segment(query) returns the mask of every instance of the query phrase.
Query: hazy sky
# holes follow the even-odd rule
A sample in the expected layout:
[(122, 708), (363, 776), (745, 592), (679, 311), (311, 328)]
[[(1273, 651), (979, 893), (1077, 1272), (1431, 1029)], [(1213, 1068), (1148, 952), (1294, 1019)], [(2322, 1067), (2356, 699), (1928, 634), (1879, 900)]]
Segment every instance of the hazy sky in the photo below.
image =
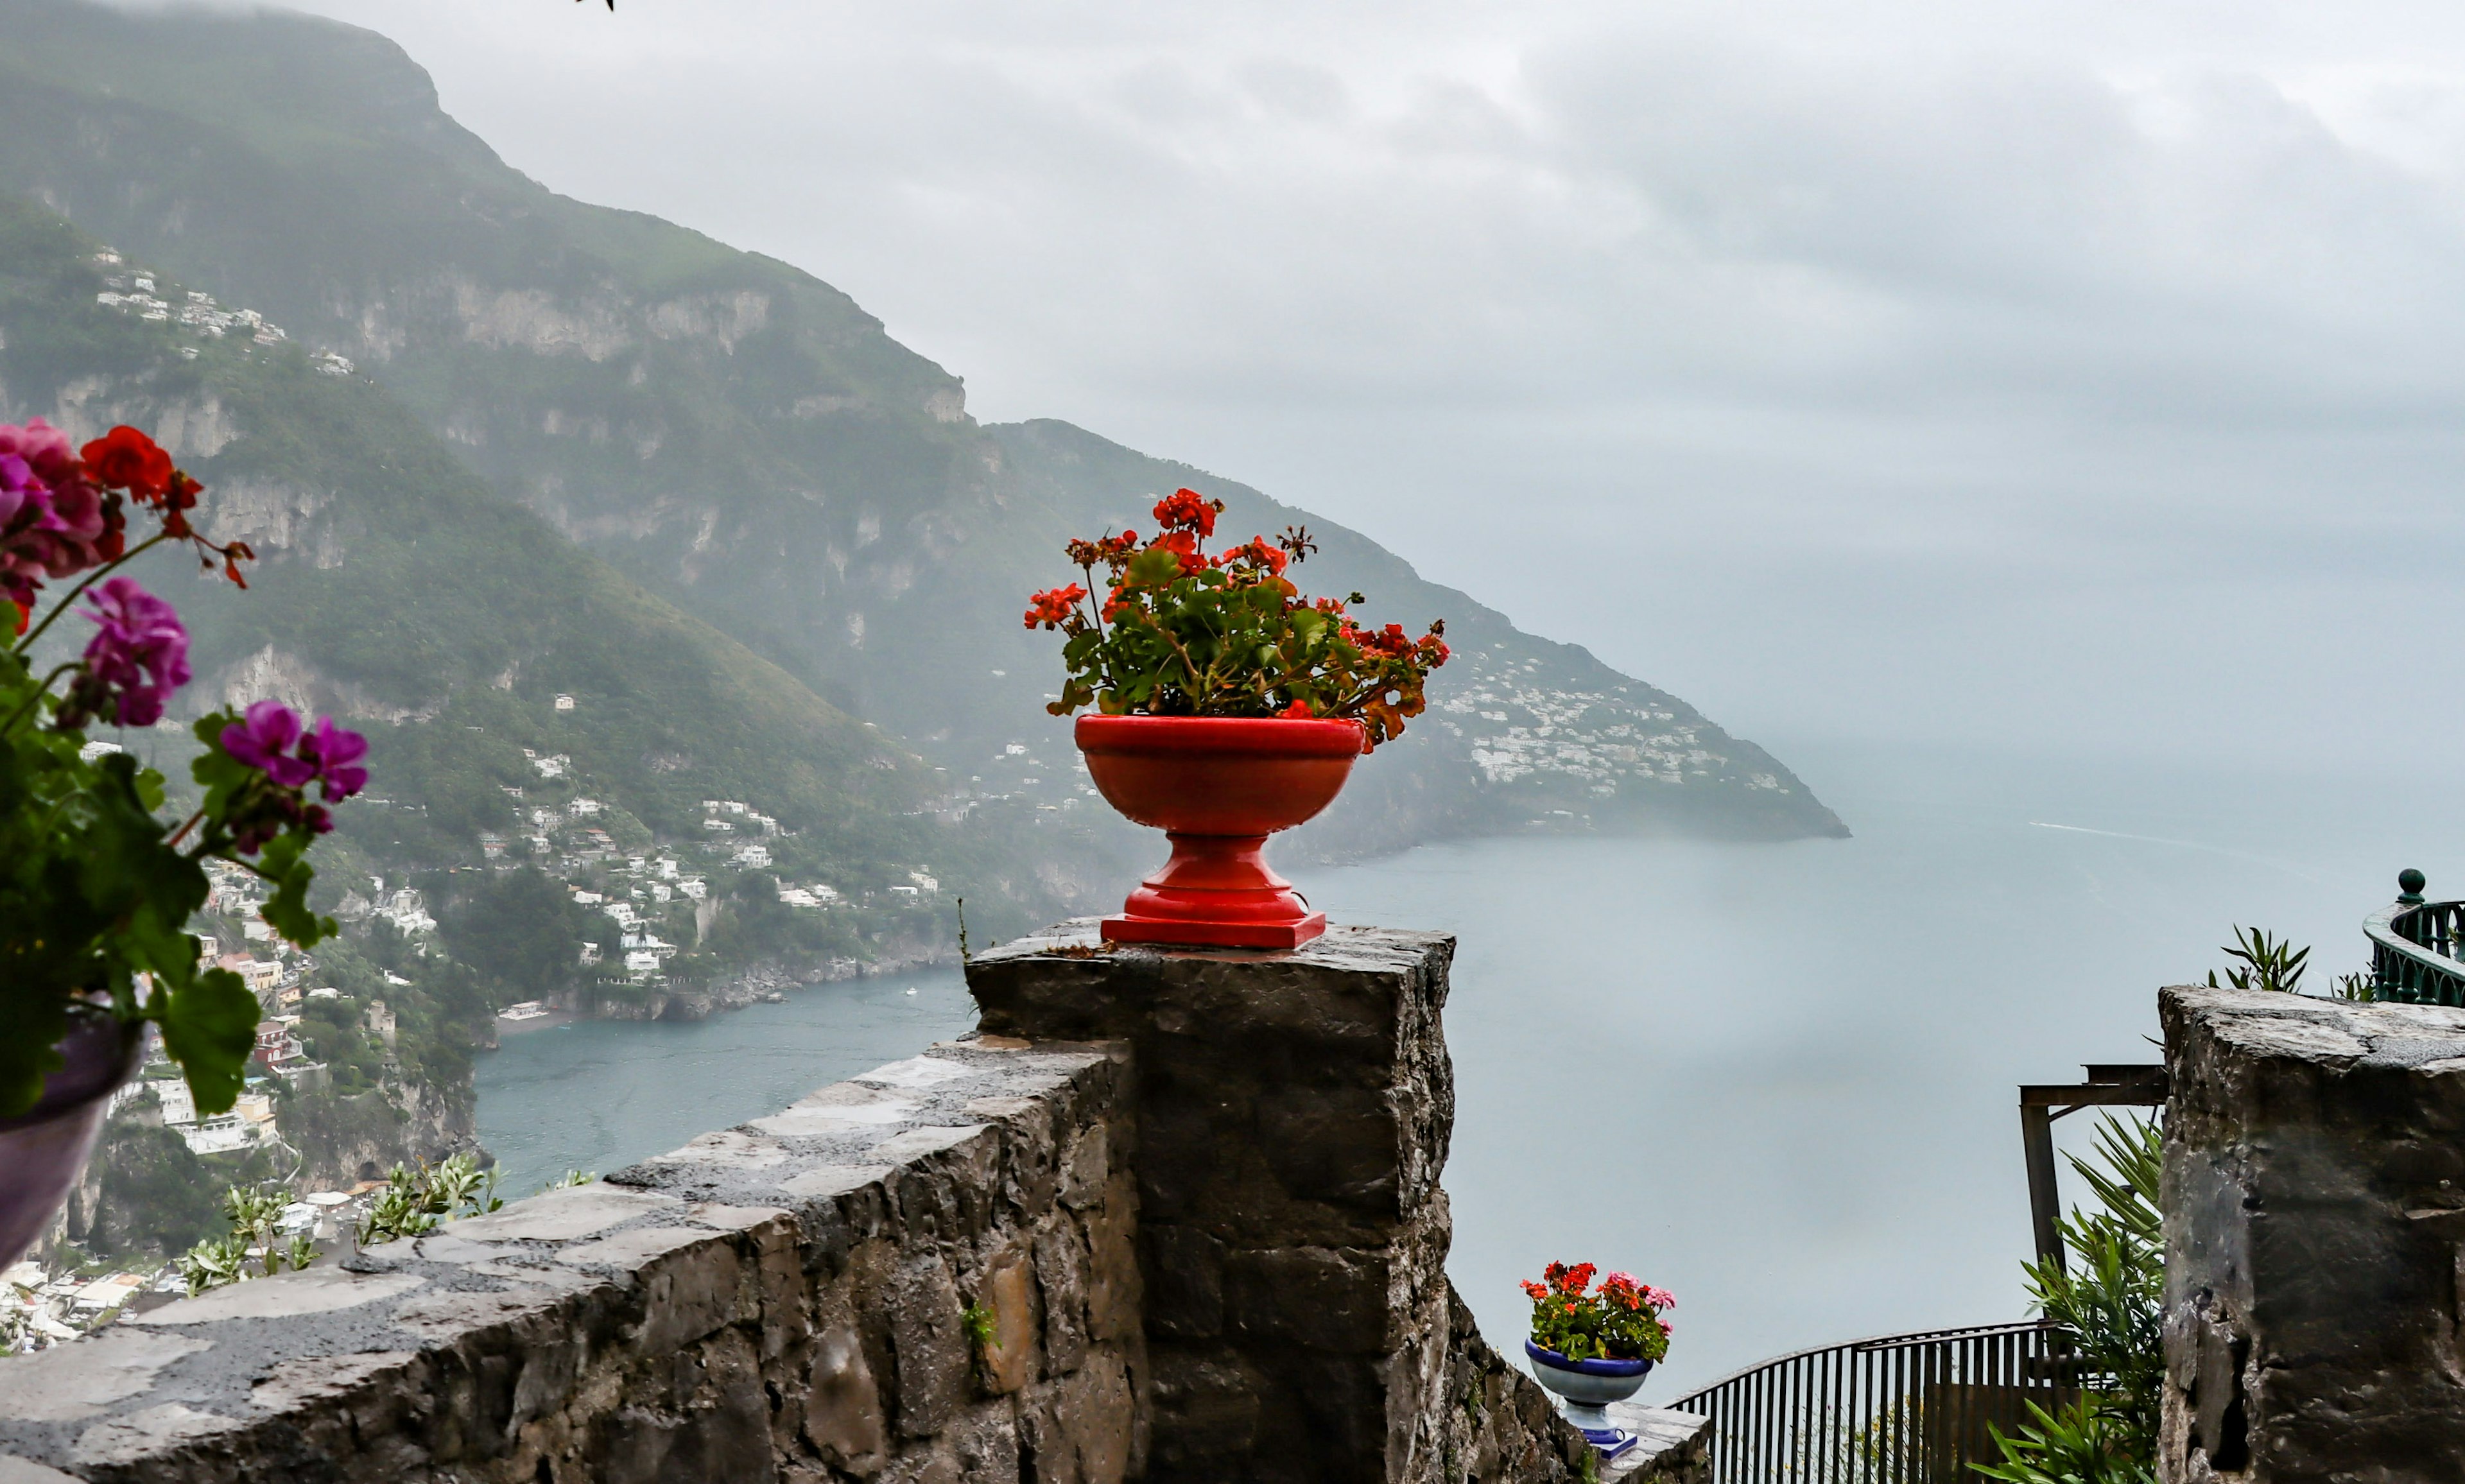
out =
[(319, 0), (309, 8), (388, 32), (435, 75), (446, 107), (522, 169), (578, 198), (649, 210), (794, 262), (853, 294), (905, 342), (966, 377), (978, 417), (1060, 416), (1148, 452), (1188, 459), (1354, 523), (1543, 634), (1579, 641), (1764, 742), (1940, 735), (2006, 746), (2233, 753), (2290, 764), (2442, 761), (2465, 710), (2453, 680), (2460, 603), (2455, 485), (2465, 373), (2465, 12), (2426, 5), (2201, 3), (1465, 4), (621, 0), (619, 11), (549, 0)]

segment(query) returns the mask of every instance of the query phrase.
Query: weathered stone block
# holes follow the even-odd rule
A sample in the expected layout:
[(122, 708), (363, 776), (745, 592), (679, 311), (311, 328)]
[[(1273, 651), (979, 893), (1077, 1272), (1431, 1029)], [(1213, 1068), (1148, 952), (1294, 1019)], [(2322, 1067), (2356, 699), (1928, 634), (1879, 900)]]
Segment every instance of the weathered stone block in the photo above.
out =
[(1380, 1354), (1388, 1347), (1396, 1317), (1389, 1314), (1390, 1277), (1384, 1252), (1305, 1247), (1230, 1251), (1225, 1259), (1226, 1307), (1232, 1334), (1251, 1341), (1341, 1354)]
[(1166, 1340), (1208, 1340), (1223, 1335), (1225, 1307), (1225, 1249), (1223, 1243), (1206, 1232), (1186, 1226), (1150, 1224), (1142, 1232), (1144, 1269), (1146, 1275), (1146, 1322), (1150, 1333)]
[[(1114, 1429), (1122, 1448), (1135, 1448), (1136, 1271), (1122, 1251), (1136, 1222), (1106, 1207), (1136, 1193), (1108, 1152), (1136, 1144), (1092, 1129), (1127, 1118), (1121, 1049), (1017, 1047), (995, 1055), (963, 1041), (813, 1095), (760, 1128), (706, 1137), (589, 1186), (557, 1191), (411, 1241), (164, 1307), (91, 1341), (0, 1363), (0, 1470), (122, 1484), (577, 1484), (583, 1480), (1015, 1479), (1025, 1465), (1018, 1398), (1035, 1387), (1043, 1271), (1067, 1291), (1077, 1366), (1106, 1376), (1132, 1422)], [(996, 1320), (984, 1377), (1003, 1392), (980, 1400), (960, 1294), (986, 1295)], [(1088, 1230), (1102, 1233), (1109, 1326), (1130, 1306), (1128, 1338), (1101, 1340), (1086, 1303), (1096, 1263)], [(1061, 1206), (1065, 1146), (1087, 1183)]]
[(967, 1394), (970, 1365), (969, 1345), (958, 1293), (946, 1261), (937, 1256), (913, 1263), (902, 1271), (890, 1304), (891, 1332), (897, 1375), (897, 1429), (901, 1437), (924, 1437), (940, 1431), (955, 1418)]
[(1286, 1088), (1259, 1104), (1258, 1116), (1263, 1154), (1283, 1189), (1298, 1198), (1365, 1206), (1373, 1210), (1394, 1211), (1410, 1132), (1399, 1126), (1394, 1089), (1370, 1087), (1302, 1087)]
[(1142, 1457), (1138, 1403), (1125, 1368), (1119, 1358), (1106, 1353), (1082, 1369), (1034, 1388), (1023, 1396), (1019, 1418), (1023, 1473), (1036, 1484), (1121, 1484)]
[(1035, 1379), (1041, 1316), (1036, 1302), (1032, 1256), (1012, 1248), (992, 1260), (981, 1284), (977, 1303), (990, 1315), (991, 1340), (983, 1346), (982, 1361), (987, 1389), (997, 1395), (1016, 1392)]
[(162, 1333), (122, 1326), (54, 1353), (57, 1357), (39, 1363), (32, 1357), (0, 1359), (0, 1418), (44, 1423), (68, 1421), (99, 1414), (117, 1402), (147, 1392), (159, 1373), (172, 1362), (210, 1348), (210, 1341), (176, 1333)]
[(2165, 1406), (2159, 1465), (2168, 1484), (2325, 1479), (2465, 1481), (2465, 1314), (2459, 1314), (2460, 1269), (2465, 1269), (2465, 1012), (2424, 1007), (2359, 1005), (2255, 991), (2174, 987), (2160, 994), (2171, 1084), (2164, 1195), (2167, 1237)]
[(1081, 1212), (1089, 1256), (1086, 1302), (1090, 1336), (1098, 1344), (1120, 1342), (1143, 1332), (1143, 1283), (1136, 1237), (1137, 1210), (1134, 1187), (1126, 1175), (1109, 1183), (1107, 1200)]
[(1075, 1209), (1083, 1209), (1102, 1199), (1114, 1173), (1108, 1128), (1099, 1122), (1081, 1130), (1072, 1141), (1060, 1173), (1060, 1200)]
[[(1155, 1466), (1176, 1479), (1405, 1479), (1421, 1471), (1415, 1421), (1444, 1366), (1446, 1210), (1436, 1184), (1452, 1121), (1451, 1075), (1440, 1024), (1452, 941), (1440, 936), (1343, 927), (1293, 953), (1103, 948), (1083, 922), (982, 955), (968, 966), (985, 1033), (1052, 1040), (1098, 1037), (1131, 1045), (1136, 1118), (1104, 1125), (1107, 1140), (1134, 1128), (1135, 1200), (1108, 1193), (1090, 1216), (1090, 1332), (1099, 1343), (1122, 1334), (1137, 1303), (1152, 1365)], [(1136, 1294), (1111, 1275), (1140, 1260)], [(1064, 1191), (1088, 1187), (1074, 1160)]]
[(861, 1477), (878, 1472), (887, 1460), (890, 1448), (880, 1391), (855, 1331), (842, 1325), (824, 1334), (816, 1344), (802, 1429), (805, 1437), (825, 1462)]
[(981, 1407), (963, 1418), (949, 1429), (945, 1444), (957, 1466), (960, 1478), (971, 1484), (1016, 1484), (1021, 1475), (1021, 1442), (1015, 1415), (1007, 1405)]
[(1152, 1350), (1152, 1396), (1155, 1460), (1172, 1478), (1210, 1461), (1247, 1458), (1257, 1444), (1263, 1407), (1261, 1398), (1272, 1383), (1237, 1350), (1163, 1345)]

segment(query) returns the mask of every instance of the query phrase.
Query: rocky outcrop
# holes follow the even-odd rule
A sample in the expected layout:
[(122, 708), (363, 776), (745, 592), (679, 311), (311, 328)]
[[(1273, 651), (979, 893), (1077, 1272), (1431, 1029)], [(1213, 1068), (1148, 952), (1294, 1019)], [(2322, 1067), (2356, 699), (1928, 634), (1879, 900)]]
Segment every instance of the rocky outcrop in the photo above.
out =
[(2465, 1480), (2465, 1009), (2326, 1002), (2263, 991), (2174, 987), (2161, 993), (2171, 1090), (2165, 1173), (2166, 1381), (2159, 1466), (2166, 1484), (2258, 1484), (2297, 1480), (2408, 1481), (2422, 1484)]
[[(1314, 593), (1367, 593), (1374, 622), (1445, 623), (1458, 657), (1432, 682), (1432, 712), (1296, 847), (1342, 857), (1451, 836), (1529, 831), (1677, 832), (1760, 839), (1840, 833), (1842, 823), (1765, 751), (1577, 648), (1540, 640), (1463, 593), (1433, 585), (1373, 542), (1220, 476), (1134, 452), (1055, 421), (981, 427), (968, 415), (962, 379), (901, 344), (848, 296), (800, 272), (665, 222), (554, 197), (438, 110), (433, 82), (397, 48), (366, 32), (263, 11), (169, 17), (94, 5), (0, 6), (0, 45), (50, 58), (43, 85), (0, 92), (0, 186), (41, 199), (140, 261), (274, 317), (300, 344), (358, 361), (482, 476), (629, 573), (926, 753), (971, 797), (1063, 813), (1084, 799), (1069, 767), (1013, 765), (1008, 744), (1067, 746), (1040, 712), (1058, 671), (1054, 636), (1019, 626), (1025, 594), (1074, 575), (1059, 565), (1064, 539), (1143, 522), (1155, 498), (1183, 484), (1226, 499), (1233, 537), (1306, 523), (1320, 543), (1302, 582)], [(126, 93), (130, 70), (236, 67), (268, 81), (258, 90)]]
[(413, 1083), (389, 1085), (348, 1096), (327, 1091), (298, 1093), (277, 1115), (286, 1141), (300, 1153), (301, 1163), (295, 1183), (302, 1189), (342, 1187), (359, 1181), (381, 1178), (397, 1164), (414, 1166), (477, 1149), (476, 1096), (468, 1084), (449, 1090)]

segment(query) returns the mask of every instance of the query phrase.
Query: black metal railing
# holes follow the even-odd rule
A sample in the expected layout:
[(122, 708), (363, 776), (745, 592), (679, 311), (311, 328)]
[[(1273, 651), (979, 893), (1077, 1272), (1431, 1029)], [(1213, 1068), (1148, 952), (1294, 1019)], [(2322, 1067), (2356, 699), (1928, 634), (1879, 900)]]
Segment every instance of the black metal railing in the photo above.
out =
[(2071, 1364), (2061, 1352), (2063, 1332), (2043, 1319), (1880, 1337), (1798, 1352), (1744, 1369), (1666, 1405), (1710, 1417), (1713, 1484), (1948, 1484), (1978, 1479), (1969, 1463), (2000, 1461), (1988, 1429), (2011, 1434), (2029, 1419), (2029, 1402), (2053, 1410), (2071, 1395), (2059, 1383)]
[(2419, 871), (2409, 869), (2399, 875), (2400, 896), (2389, 908), (2365, 919), (2365, 931), (2372, 945), (2372, 994), (2377, 1000), (2465, 1008), (2465, 963), (2458, 963), (2460, 941), (2465, 941), (2465, 901), (2427, 901), (2423, 895), (2426, 879)]

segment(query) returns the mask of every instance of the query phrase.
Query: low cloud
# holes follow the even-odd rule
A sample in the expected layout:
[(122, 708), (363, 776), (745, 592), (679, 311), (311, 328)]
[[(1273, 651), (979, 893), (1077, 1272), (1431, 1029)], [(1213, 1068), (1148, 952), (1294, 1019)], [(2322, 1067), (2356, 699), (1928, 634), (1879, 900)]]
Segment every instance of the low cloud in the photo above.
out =
[[(852, 293), (904, 340), (966, 376), (979, 416), (1054, 415), (1259, 483), (1368, 527), (1439, 576), (1685, 694), (1749, 735), (1943, 736), (1992, 743), (2315, 758), (2331, 749), (2419, 747), (2454, 733), (2460, 707), (2421, 688), (2406, 646), (2456, 628), (2455, 433), (2465, 384), (2465, 54), (2457, 19), (2428, 8), (2170, 7), (1722, 6), (1306, 6), (700, 4), (631, 0), (621, 9), (326, 0), (313, 8), (391, 33), (436, 75), (447, 106), (520, 166), (574, 196), (650, 210), (796, 262)], [(2357, 742), (2352, 719), (2395, 696), (2396, 715)]]

